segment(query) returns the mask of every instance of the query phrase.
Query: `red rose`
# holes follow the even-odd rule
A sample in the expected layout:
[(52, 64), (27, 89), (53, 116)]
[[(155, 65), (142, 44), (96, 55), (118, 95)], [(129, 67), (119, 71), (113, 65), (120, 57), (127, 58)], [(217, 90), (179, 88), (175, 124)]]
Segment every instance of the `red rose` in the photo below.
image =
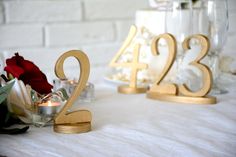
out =
[(29, 84), (34, 90), (41, 94), (47, 94), (51, 92), (52, 86), (52, 85), (48, 83), (46, 76), (40, 70), (33, 62), (27, 60), (23, 60), (25, 59), (17, 53), (11, 58), (6, 60), (6, 62), (7, 66), (4, 69), (7, 73), (12, 75), (20, 80), (22, 80), (25, 84)]

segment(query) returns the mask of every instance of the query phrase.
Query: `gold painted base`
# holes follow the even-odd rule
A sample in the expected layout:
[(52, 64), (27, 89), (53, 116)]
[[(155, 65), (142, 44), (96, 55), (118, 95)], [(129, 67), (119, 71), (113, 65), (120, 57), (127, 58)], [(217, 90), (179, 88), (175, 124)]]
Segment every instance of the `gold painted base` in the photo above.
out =
[(79, 133), (83, 133), (91, 131), (91, 123), (89, 122), (84, 122), (84, 123), (68, 124), (54, 124), (54, 131), (58, 133), (73, 134)]
[(191, 97), (183, 96), (169, 95), (161, 94), (154, 92), (156, 93), (149, 91), (147, 93), (147, 98), (160, 100), (163, 101), (176, 102), (180, 103), (197, 104), (216, 104), (217, 100), (216, 101), (216, 97), (211, 96), (201, 97)]
[(133, 88), (129, 86), (125, 85), (120, 86), (118, 87), (118, 91), (119, 93), (128, 94), (132, 94), (145, 93), (147, 91), (147, 87), (143, 87)]

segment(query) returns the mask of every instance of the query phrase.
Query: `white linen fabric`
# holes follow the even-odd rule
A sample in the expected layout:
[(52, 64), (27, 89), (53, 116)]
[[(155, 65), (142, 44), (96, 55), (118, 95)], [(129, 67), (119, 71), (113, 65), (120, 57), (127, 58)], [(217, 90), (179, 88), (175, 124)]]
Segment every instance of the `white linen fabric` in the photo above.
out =
[(105, 84), (100, 82), (96, 87), (96, 101), (90, 104), (85, 104), (75, 105), (73, 109), (78, 109), (83, 108), (88, 109), (93, 113), (92, 131), (87, 133), (79, 134), (62, 134), (54, 133), (52, 127), (37, 128), (32, 126), (27, 134), (15, 135), (0, 135), (0, 155), (12, 157), (22, 156), (27, 157), (40, 157), (44, 156), (51, 157), (151, 157), (236, 157), (236, 96), (235, 87), (230, 93), (223, 95), (218, 95), (218, 103), (215, 105), (196, 105), (171, 103), (147, 99), (145, 94), (131, 95), (118, 94), (115, 88), (111, 88)]

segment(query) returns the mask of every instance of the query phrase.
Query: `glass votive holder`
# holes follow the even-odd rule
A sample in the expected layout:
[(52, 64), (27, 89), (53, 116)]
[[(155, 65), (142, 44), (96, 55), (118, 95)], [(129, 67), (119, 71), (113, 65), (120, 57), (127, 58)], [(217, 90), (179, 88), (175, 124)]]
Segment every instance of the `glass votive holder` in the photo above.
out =
[[(55, 79), (54, 81), (53, 79), (54, 87), (54, 91), (59, 90), (57, 89), (63, 88), (65, 89), (69, 97), (71, 96), (74, 90), (78, 84), (78, 82), (74, 80), (63, 80)], [(95, 98), (95, 89), (94, 84), (90, 83), (91, 82), (88, 82), (78, 98), (78, 101), (81, 102), (92, 102)]]
[(39, 127), (49, 126), (53, 125), (53, 117), (51, 116), (46, 116), (35, 113), (33, 113), (32, 116), (32, 122), (34, 126)]
[(94, 84), (93, 84), (89, 82), (86, 84), (86, 86), (82, 92), (81, 93), (78, 99), (79, 99), (79, 102), (91, 102), (95, 100), (95, 91)]

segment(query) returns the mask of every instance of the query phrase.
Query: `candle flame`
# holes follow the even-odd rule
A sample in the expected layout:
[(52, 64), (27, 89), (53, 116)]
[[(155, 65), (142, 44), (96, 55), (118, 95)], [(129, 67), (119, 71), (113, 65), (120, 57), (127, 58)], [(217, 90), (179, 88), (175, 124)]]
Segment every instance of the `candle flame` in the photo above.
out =
[(52, 105), (51, 101), (48, 101), (48, 106), (52, 106)]

